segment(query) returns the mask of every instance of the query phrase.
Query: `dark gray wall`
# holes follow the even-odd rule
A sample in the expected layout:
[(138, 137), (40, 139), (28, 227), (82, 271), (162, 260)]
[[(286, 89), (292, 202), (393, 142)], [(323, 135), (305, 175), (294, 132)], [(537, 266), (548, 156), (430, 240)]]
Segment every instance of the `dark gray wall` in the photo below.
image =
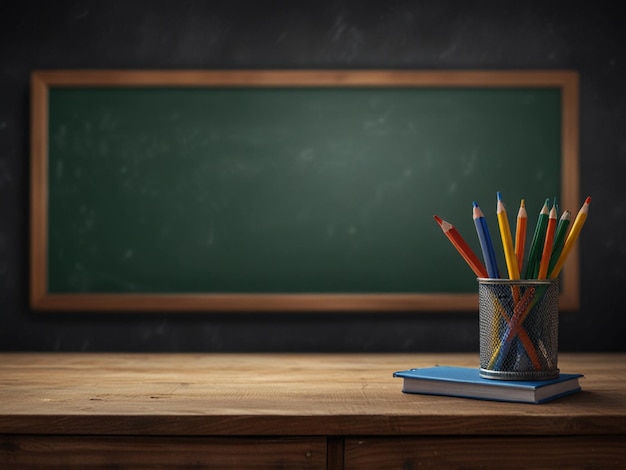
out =
[(560, 342), (562, 351), (625, 350), (626, 314), (620, 293), (626, 285), (626, 240), (623, 233), (626, 222), (626, 34), (616, 8), (600, 2), (573, 2), (431, 1), (286, 1), (282, 2), (114, 0), (104, 1), (0, 1), (0, 350), (101, 351), (478, 351), (478, 315), (470, 313), (427, 314), (98, 314), (36, 313), (28, 308), (29, 118), (29, 73), (34, 69), (81, 68), (380, 68), (425, 69), (575, 69), (581, 74), (581, 196), (593, 195), (591, 213), (580, 240), (582, 264), (582, 308), (577, 312), (561, 314)]

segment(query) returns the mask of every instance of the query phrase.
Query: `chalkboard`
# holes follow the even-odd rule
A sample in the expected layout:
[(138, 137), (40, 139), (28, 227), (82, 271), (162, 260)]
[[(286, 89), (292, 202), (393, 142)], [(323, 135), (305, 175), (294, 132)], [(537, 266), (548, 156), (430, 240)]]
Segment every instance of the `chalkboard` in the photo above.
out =
[[(477, 253), (481, 253), (471, 217), (472, 200), (478, 201), (495, 231), (495, 193), (502, 190), (512, 218), (523, 197), (532, 223), (546, 197), (558, 196), (562, 208), (578, 209), (577, 78), (574, 72), (258, 71), (37, 71), (32, 78), (32, 243), (31, 302), (34, 308), (48, 310), (288, 311), (317, 310), (390, 311), (477, 310), (477, 279), (432, 220), (435, 213), (456, 226)], [(562, 309), (577, 303), (578, 259), (576, 253), (563, 271)]]

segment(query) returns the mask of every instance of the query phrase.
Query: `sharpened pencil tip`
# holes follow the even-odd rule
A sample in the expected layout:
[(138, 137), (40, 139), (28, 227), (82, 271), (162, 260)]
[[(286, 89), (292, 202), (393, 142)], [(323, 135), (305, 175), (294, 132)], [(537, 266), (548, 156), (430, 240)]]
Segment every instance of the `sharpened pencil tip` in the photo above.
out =
[(585, 204), (589, 204), (591, 202), (591, 198), (592, 197), (588, 196), (585, 201)]
[(478, 205), (476, 201), (473, 201), (473, 207), (476, 207), (474, 208), (478, 207)]
[(498, 200), (502, 200), (502, 195), (500, 191), (498, 191), (497, 194), (497, 198)]
[(437, 223), (441, 225), (443, 221), (441, 218), (436, 215), (433, 216), (434, 218), (437, 222)]
[(552, 218), (556, 219), (558, 215), (557, 212), (556, 205), (553, 205), (550, 211), (549, 216), (551, 218)]

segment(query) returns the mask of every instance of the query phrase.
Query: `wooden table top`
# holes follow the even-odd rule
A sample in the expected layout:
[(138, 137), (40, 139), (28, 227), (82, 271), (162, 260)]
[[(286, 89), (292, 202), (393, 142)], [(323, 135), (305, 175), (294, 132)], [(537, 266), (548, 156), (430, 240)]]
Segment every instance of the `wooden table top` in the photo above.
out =
[(392, 377), (393, 371), (439, 364), (478, 367), (478, 354), (184, 354), (0, 353), (0, 434), (213, 435), (217, 436), (268, 435), (591, 435), (626, 434), (626, 354), (560, 354), (559, 366), (562, 372), (582, 373), (582, 392), (541, 405), (504, 403), (447, 397), (402, 394), (402, 379)]

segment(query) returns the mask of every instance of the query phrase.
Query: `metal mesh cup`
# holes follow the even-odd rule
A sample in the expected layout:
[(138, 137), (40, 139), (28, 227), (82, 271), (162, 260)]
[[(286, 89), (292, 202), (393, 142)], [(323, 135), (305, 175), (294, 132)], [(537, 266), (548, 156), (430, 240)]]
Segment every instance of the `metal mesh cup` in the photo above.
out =
[(545, 380), (558, 377), (560, 371), (557, 367), (558, 355), (558, 280), (539, 280), (517, 281), (479, 278), (480, 365), (480, 374), (483, 378), (509, 380)]

